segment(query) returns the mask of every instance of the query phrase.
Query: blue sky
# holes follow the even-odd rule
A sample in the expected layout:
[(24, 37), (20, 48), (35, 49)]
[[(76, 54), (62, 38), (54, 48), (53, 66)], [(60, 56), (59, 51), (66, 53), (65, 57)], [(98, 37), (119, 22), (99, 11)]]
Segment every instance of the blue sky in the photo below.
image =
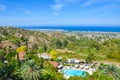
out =
[(12, 25), (17, 26), (22, 25), (20, 26), (29, 25), (120, 25), (120, 0), (0, 0), (0, 25)]

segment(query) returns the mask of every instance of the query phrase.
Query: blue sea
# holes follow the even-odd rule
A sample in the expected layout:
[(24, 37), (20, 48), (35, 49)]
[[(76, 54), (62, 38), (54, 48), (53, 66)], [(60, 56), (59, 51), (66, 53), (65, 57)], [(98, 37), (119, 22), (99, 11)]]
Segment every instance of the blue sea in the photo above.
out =
[(106, 32), (120, 32), (120, 26), (19, 26), (19, 28), (27, 29), (32, 30), (42, 30), (40, 29), (45, 30), (61, 30), (74, 31), (93, 31)]

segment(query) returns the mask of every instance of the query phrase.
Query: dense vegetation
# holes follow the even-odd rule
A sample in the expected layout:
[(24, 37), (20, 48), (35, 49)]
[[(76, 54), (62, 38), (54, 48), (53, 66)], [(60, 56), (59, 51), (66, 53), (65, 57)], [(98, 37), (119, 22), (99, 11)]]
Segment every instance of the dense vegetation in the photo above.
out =
[[(62, 74), (58, 72), (57, 71), (50, 63), (45, 60), (41, 58), (38, 58), (37, 54), (44, 53), (42, 52), (46, 53), (51, 54), (52, 58), (52, 60), (57, 61), (57, 57), (62, 57), (63, 62), (67, 58), (75, 58), (82, 59), (86, 60), (87, 63), (90, 63), (94, 61), (100, 61), (104, 60), (111, 61), (120, 62), (120, 57), (119, 59), (120, 53), (120, 40), (117, 38), (109, 38), (105, 37), (101, 38), (102, 37), (96, 38), (97, 37), (92, 38), (85, 36), (80, 33), (75, 33), (75, 35), (72, 35), (72, 32), (68, 32), (68, 33), (65, 32), (56, 31), (52, 32), (47, 31), (43, 32), (37, 31), (31, 31), (17, 28), (7, 27), (0, 27), (0, 80), (8, 80), (12, 79), (13, 80), (65, 80)], [(112, 79), (119, 80), (120, 78), (120, 70), (114, 65), (103, 65), (103, 66), (102, 70), (99, 70), (95, 72), (92, 76), (88, 75), (87, 76), (86, 78), (80, 77), (72, 77), (68, 80), (114, 80)], [(24, 63), (19, 60), (18, 53), (23, 50), (26, 54)], [(80, 38), (76, 38), (77, 35)], [(71, 35), (66, 35), (69, 33), (70, 34)], [(106, 33), (106, 35), (108, 35), (109, 36), (110, 35)], [(113, 36), (115, 35), (113, 32)], [(118, 63), (118, 67), (120, 66)]]

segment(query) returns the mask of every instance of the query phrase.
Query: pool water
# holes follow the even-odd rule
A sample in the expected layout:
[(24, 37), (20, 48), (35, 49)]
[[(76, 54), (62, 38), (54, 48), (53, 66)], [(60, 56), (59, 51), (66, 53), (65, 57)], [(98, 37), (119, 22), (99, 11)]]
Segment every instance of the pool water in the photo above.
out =
[(62, 71), (65, 75), (74, 76), (78, 76), (85, 77), (86, 75), (85, 71), (77, 70), (66, 69)]

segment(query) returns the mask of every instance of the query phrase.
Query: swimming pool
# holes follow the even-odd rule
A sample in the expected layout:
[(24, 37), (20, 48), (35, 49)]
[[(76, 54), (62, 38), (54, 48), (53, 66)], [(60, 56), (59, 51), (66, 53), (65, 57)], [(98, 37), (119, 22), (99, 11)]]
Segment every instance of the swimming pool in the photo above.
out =
[(77, 70), (66, 69), (61, 72), (65, 74), (65, 75), (74, 76), (78, 76), (85, 77), (86, 75), (85, 71)]

